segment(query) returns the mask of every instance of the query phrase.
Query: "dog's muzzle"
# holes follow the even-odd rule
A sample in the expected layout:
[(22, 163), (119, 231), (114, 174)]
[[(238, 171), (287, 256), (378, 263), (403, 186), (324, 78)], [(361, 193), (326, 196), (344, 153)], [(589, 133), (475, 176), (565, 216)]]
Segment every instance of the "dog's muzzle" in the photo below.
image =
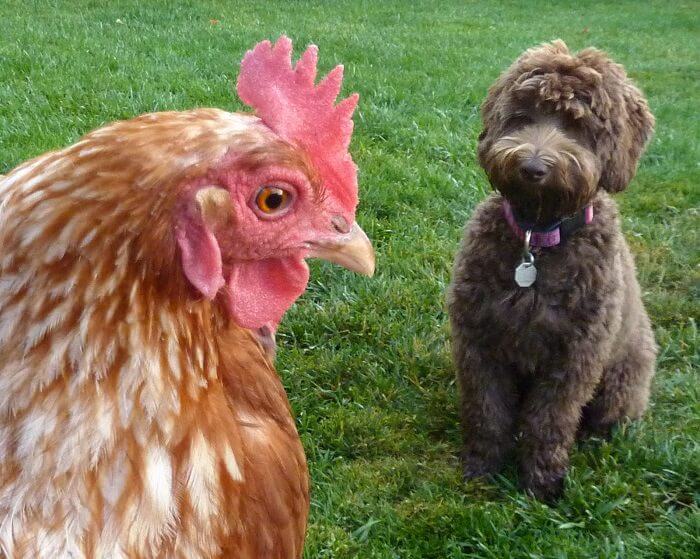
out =
[(522, 180), (529, 183), (536, 184), (543, 182), (549, 173), (549, 168), (541, 158), (537, 157), (530, 157), (522, 160), (519, 167), (519, 174)]

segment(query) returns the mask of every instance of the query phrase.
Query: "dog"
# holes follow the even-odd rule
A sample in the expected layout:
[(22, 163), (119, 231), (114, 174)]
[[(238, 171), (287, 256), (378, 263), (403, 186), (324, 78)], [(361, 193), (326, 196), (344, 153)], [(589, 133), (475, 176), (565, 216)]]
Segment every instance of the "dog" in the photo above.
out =
[(607, 435), (616, 423), (641, 417), (648, 403), (657, 350), (650, 322), (642, 301), (632, 256), (621, 231), (617, 207), (610, 194), (625, 190), (636, 172), (638, 161), (652, 134), (655, 120), (642, 93), (604, 52), (591, 48), (572, 54), (564, 42), (557, 40), (526, 51), (492, 86), (482, 107), (483, 129), (478, 141), (478, 159), (496, 192), (476, 207), (455, 260), (448, 300), (454, 360), (460, 389), (463, 436), (462, 469), (466, 479), (496, 473), (517, 448), (521, 486), (539, 500), (554, 501), (562, 494), (571, 448), (578, 434)]

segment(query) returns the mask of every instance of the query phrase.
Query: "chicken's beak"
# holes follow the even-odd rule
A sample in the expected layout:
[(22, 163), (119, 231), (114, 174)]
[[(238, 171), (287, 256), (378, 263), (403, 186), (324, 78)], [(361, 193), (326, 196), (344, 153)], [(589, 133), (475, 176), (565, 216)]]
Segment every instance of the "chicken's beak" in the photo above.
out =
[(344, 267), (349, 270), (371, 277), (375, 270), (375, 255), (371, 242), (363, 230), (355, 222), (348, 232), (325, 241), (315, 242), (311, 245), (309, 256), (326, 260)]

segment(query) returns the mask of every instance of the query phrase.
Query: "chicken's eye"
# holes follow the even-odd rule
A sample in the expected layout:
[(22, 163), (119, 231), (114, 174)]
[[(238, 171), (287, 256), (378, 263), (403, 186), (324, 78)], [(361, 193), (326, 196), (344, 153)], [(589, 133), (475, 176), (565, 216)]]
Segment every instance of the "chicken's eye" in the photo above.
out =
[(257, 208), (266, 215), (273, 215), (280, 212), (286, 208), (289, 204), (291, 197), (288, 191), (276, 186), (262, 186), (256, 196), (255, 201)]

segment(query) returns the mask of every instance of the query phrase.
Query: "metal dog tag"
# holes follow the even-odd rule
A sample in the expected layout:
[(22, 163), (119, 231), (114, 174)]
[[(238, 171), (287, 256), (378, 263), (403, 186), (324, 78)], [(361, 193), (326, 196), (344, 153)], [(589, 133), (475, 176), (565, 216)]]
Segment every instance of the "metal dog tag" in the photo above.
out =
[(519, 266), (516, 266), (514, 278), (517, 285), (521, 287), (530, 287), (536, 280), (537, 274), (537, 270), (534, 264), (534, 256), (529, 250), (531, 234), (531, 230), (527, 230), (525, 234), (523, 252), (523, 259)]
[(515, 269), (515, 281), (519, 287), (530, 287), (536, 281), (537, 271), (534, 262), (524, 261)]

